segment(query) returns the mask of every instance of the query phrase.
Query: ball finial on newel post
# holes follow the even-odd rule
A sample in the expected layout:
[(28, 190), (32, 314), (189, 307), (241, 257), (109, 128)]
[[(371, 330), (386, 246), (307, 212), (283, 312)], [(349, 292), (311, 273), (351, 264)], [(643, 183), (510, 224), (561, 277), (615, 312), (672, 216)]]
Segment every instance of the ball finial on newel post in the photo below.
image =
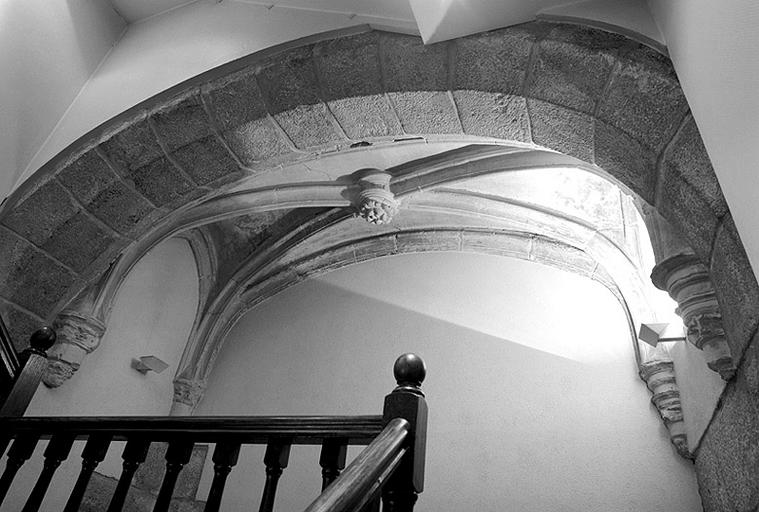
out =
[(56, 341), (57, 336), (55, 331), (52, 327), (44, 326), (33, 333), (30, 338), (30, 345), (33, 350), (45, 356), (47, 350), (51, 348)]
[(402, 389), (412, 391), (416, 393), (423, 394), (420, 388), (426, 376), (426, 366), (423, 360), (418, 355), (411, 353), (407, 353), (402, 355), (395, 361), (393, 369), (394, 375), (398, 386), (396, 390)]

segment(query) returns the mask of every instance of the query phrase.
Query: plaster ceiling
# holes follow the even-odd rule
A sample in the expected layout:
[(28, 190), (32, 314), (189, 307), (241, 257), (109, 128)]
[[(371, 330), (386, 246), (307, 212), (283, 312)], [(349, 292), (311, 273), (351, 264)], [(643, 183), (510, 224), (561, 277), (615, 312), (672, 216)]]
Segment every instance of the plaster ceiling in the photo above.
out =
[(210, 3), (233, 2), (258, 6), (290, 8), (346, 14), (348, 16), (358, 15), (381, 18), (392, 20), (413, 21), (413, 14), (407, 0), (272, 0), (266, 1), (244, 0), (110, 0), (113, 7), (128, 23), (134, 23), (184, 5), (200, 1)]

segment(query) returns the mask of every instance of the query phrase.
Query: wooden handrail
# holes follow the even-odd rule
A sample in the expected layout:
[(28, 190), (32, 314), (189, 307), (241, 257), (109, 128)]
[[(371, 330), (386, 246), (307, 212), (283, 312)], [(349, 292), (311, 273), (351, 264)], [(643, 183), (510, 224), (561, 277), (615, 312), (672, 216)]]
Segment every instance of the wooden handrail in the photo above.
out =
[(382, 416), (243, 416), (139, 417), (40, 417), (0, 418), (0, 432), (11, 434), (15, 436), (23, 434), (37, 436), (42, 439), (48, 439), (55, 435), (71, 435), (78, 439), (84, 439), (96, 434), (109, 434), (116, 440), (126, 440), (135, 437), (142, 437), (149, 441), (162, 442), (172, 441), (178, 438), (191, 438), (194, 442), (211, 443), (222, 441), (232, 441), (245, 444), (264, 444), (273, 438), (287, 439), (290, 444), (321, 444), (324, 439), (343, 439), (350, 445), (368, 445), (382, 430)]
[(355, 509), (363, 503), (371, 500), (381, 487), (382, 480), (386, 479), (399, 464), (407, 449), (404, 444), (409, 433), (410, 423), (404, 419), (396, 418), (389, 422), (378, 437), (365, 449), (356, 458), (346, 469), (304, 512), (341, 512)]

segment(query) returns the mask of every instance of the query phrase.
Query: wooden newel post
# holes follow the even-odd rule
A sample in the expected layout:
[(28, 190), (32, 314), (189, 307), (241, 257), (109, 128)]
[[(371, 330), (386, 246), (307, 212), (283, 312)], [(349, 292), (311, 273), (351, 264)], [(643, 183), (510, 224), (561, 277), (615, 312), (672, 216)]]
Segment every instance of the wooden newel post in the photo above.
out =
[(426, 437), (427, 417), (428, 409), (424, 394), (420, 388), (426, 374), (426, 368), (422, 359), (414, 354), (404, 354), (397, 359), (394, 365), (394, 374), (398, 386), (385, 398), (382, 423), (386, 424), (394, 418), (403, 418), (411, 424), (408, 439), (408, 451), (400, 465), (383, 490), (383, 512), (408, 512), (412, 511), (418, 495), (423, 491), (424, 479)]
[(21, 368), (5, 401), (0, 408), (0, 417), (19, 417), (23, 415), (36, 391), (47, 367), (47, 358), (46, 351), (56, 342), (56, 332), (50, 327), (43, 327), (31, 335), (30, 346), (20, 354)]

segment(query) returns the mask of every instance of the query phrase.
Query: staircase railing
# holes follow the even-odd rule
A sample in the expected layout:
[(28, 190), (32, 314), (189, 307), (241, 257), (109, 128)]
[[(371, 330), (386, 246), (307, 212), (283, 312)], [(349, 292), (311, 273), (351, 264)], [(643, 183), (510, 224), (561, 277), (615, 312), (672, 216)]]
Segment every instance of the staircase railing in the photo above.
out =
[[(18, 471), (32, 455), (40, 440), (48, 440), (44, 453), (43, 467), (31, 492), (23, 505), (22, 512), (33, 512), (39, 510), (58, 467), (69, 455), (76, 441), (84, 441), (80, 474), (62, 511), (71, 512), (79, 510), (91, 477), (113, 441), (127, 441), (122, 454), (123, 468), (107, 511), (118, 512), (123, 508), (136, 471), (145, 460), (151, 443), (168, 442), (164, 477), (153, 508), (154, 512), (168, 512), (178, 475), (189, 461), (195, 444), (214, 444), (214, 476), (205, 506), (205, 512), (219, 511), (227, 477), (237, 463), (241, 445), (267, 445), (263, 461), (267, 473), (258, 511), (272, 512), (279, 479), (288, 463), (292, 445), (320, 445), (322, 493), (308, 508), (307, 512), (379, 511), (381, 499), (385, 512), (410, 511), (423, 488), (427, 406), (420, 387), (425, 375), (424, 361), (412, 354), (405, 354), (396, 361), (394, 371), (398, 386), (386, 397), (382, 416), (192, 417), (8, 417), (0, 417), (0, 454), (8, 447), (6, 466), (0, 478), (0, 505), (5, 498)], [(45, 346), (52, 344), (49, 333), (42, 331), (33, 336), (31, 354), (15, 384), (29, 388), (36, 375), (38, 385), (41, 373), (34, 357), (44, 353)], [(344, 471), (348, 445), (368, 445)], [(9, 396), (19, 409), (23, 400), (32, 398), (27, 389), (21, 390), (14, 387)]]

